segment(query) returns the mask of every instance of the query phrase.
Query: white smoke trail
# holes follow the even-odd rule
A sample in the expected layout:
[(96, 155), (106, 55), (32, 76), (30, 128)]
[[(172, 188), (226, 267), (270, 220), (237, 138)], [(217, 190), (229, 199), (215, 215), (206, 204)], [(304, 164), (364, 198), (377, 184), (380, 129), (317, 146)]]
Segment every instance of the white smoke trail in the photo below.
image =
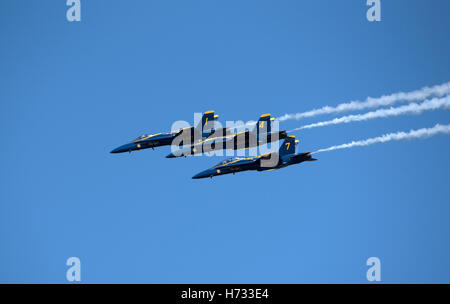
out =
[(386, 109), (381, 109), (374, 111), (369, 112), (362, 114), (350, 115), (337, 118), (331, 120), (314, 123), (302, 126), (289, 131), (292, 132), (305, 129), (309, 129), (313, 128), (352, 122), (359, 121), (364, 121), (377, 118), (384, 118), (394, 116), (404, 115), (409, 114), (420, 114), (424, 111), (427, 111), (441, 109), (450, 109), (450, 94), (442, 98), (435, 98), (425, 101), (421, 103), (410, 103), (410, 104), (394, 108), (393, 107)]
[(327, 106), (309, 111), (293, 114), (286, 114), (278, 118), (279, 121), (284, 121), (294, 119), (298, 120), (303, 118), (312, 117), (317, 115), (328, 114), (372, 108), (392, 105), (398, 102), (410, 102), (423, 100), (431, 96), (441, 97), (450, 94), (450, 82), (449, 82), (431, 87), (425, 87), (419, 90), (408, 92), (401, 92), (383, 96), (376, 98), (369, 97), (364, 101), (353, 101), (346, 103), (342, 103), (335, 107)]
[(450, 133), (450, 125), (443, 125), (437, 124), (431, 128), (424, 128), (416, 130), (410, 130), (408, 133), (404, 132), (391, 133), (387, 134), (377, 137), (364, 140), (357, 141), (353, 141), (345, 144), (332, 146), (328, 148), (317, 150), (311, 154), (317, 153), (335, 150), (341, 149), (345, 149), (354, 147), (359, 146), (367, 146), (372, 145), (378, 143), (385, 143), (391, 141), (396, 141), (412, 139), (424, 138), (436, 135), (441, 133), (446, 134)]

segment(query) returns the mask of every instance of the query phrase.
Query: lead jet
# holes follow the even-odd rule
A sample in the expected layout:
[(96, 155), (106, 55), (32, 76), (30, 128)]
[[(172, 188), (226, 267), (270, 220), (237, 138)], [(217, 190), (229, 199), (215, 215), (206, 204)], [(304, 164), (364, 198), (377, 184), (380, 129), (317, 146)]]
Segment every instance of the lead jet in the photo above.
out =
[(209, 111), (204, 113), (201, 120), (196, 127), (190, 127), (177, 130), (172, 132), (152, 134), (145, 134), (128, 143), (118, 147), (109, 153), (119, 153), (128, 152), (150, 148), (171, 145), (175, 138), (185, 138), (184, 141), (194, 142), (197, 139), (202, 139), (207, 137), (214, 133), (214, 123), (217, 119), (219, 115), (215, 115), (214, 111)]
[(251, 170), (262, 171), (269, 171), (283, 168), (292, 165), (301, 163), (307, 161), (315, 161), (316, 159), (312, 158), (310, 152), (296, 154), (296, 145), (298, 142), (294, 136), (290, 136), (285, 139), (278, 152), (273, 152), (262, 155), (254, 156), (256, 157), (242, 158), (238, 157), (226, 160), (207, 170), (203, 171), (192, 177), (194, 179), (206, 178), (233, 173)]
[(174, 151), (166, 156), (166, 158), (173, 158), (193, 155), (217, 151), (229, 149), (230, 150), (247, 149), (256, 147), (283, 139), (287, 137), (287, 131), (272, 131), (273, 119), (270, 114), (265, 114), (260, 116), (260, 117), (252, 131), (248, 130), (236, 133), (230, 133), (228, 128), (219, 129), (212, 133), (209, 137), (191, 145), (183, 146), (178, 150)]

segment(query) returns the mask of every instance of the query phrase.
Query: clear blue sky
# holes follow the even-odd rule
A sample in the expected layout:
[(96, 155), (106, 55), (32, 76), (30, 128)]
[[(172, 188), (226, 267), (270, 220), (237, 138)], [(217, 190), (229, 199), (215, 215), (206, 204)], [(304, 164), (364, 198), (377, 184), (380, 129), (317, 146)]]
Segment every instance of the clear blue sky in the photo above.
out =
[[(169, 147), (113, 156), (109, 151), (143, 133), (167, 131), (174, 120), (193, 120), (193, 113), (214, 109), (222, 120), (253, 120), (265, 112), (278, 116), (338, 103), (444, 83), (450, 80), (450, 2), (446, 0), (382, 1), (382, 22), (368, 23), (365, 1), (268, 1), (264, 0), (110, 1), (82, 0), (82, 22), (67, 23), (65, 1), (3, 0), (0, 5), (0, 132), (2, 147), (0, 154), (0, 282), (66, 282), (66, 258), (73, 256), (81, 258), (83, 283), (322, 283), (366, 283), (366, 259), (374, 255), (382, 260), (382, 282), (450, 282), (450, 186), (450, 138), (443, 135), (424, 140), (399, 142), (320, 154), (318, 162), (302, 164), (273, 172), (251, 172), (205, 180), (191, 180), (192, 175), (217, 163), (221, 158), (164, 159)], [(449, 112), (445, 111), (300, 131), (300, 151), (308, 151), (395, 131), (450, 123)], [(281, 124), (287, 130), (300, 126), (303, 122), (291, 121)]]

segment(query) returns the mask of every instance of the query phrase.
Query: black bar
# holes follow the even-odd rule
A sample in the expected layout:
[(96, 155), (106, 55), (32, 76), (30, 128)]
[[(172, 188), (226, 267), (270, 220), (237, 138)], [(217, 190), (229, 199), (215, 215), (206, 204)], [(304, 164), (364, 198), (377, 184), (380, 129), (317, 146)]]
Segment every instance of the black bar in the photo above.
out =
[(65, 298), (86, 300), (87, 294), (94, 294), (102, 299), (110, 298), (115, 300), (133, 297), (138, 297), (145, 300), (144, 303), (292, 303), (324, 299), (352, 299), (365, 301), (365, 299), (385, 301), (394, 293), (403, 298), (413, 298), (421, 294), (430, 295), (430, 289), (434, 297), (440, 293), (448, 295), (449, 285), (391, 284), (362, 284), (358, 285), (324, 284), (308, 284), (304, 285), (298, 284), (149, 284), (127, 284), (123, 285), (113, 284), (95, 284), (27, 285), (7, 284), (0, 286), (2, 294), (9, 292), (15, 295), (34, 295), (47, 294), (54, 295), (59, 294)]

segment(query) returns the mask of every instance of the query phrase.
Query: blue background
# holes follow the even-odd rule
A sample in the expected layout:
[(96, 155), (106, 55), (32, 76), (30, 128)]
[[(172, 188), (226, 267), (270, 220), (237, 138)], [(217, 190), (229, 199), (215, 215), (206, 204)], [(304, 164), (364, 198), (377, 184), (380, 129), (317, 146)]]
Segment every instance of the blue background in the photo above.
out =
[[(65, 1), (41, 1), (7, 0), (0, 3), (0, 132), (2, 147), (0, 154), (0, 282), (66, 282), (67, 257), (81, 258), (83, 283), (315, 283), (366, 282), (366, 259), (372, 256), (381, 258), (382, 282), (450, 282), (449, 138), (442, 135), (423, 140), (390, 143), (318, 154), (319, 160), (272, 172), (250, 172), (204, 180), (192, 180), (191, 176), (223, 159), (197, 156), (189, 159), (165, 159), (169, 147), (113, 156), (109, 151), (143, 133), (167, 132), (175, 120), (193, 121), (193, 113), (214, 110), (224, 120), (254, 120), (266, 112), (276, 117), (329, 105), (440, 84), (450, 80), (450, 1), (382, 1), (382, 22), (367, 22), (365, 1), (226, 0), (150, 1), (82, 1), (82, 22), (67, 22)], [(296, 132), (301, 152), (394, 132), (450, 123), (449, 112), (435, 112)], [(323, 115), (316, 119), (284, 122), (280, 127), (289, 130), (308, 122), (331, 118)]]

